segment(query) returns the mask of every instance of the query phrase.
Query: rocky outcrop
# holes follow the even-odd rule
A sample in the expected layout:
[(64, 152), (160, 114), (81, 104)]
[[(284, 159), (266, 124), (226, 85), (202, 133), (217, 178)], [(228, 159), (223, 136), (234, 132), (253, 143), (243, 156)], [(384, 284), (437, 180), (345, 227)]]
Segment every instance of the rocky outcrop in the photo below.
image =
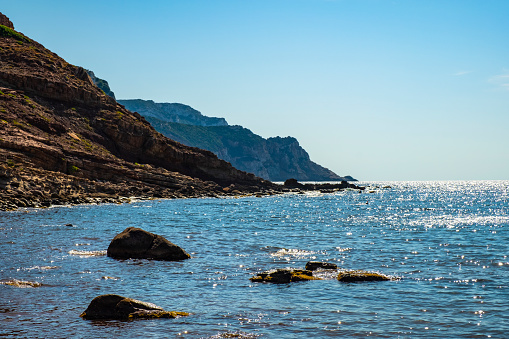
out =
[(306, 264), (305, 269), (310, 271), (314, 271), (319, 269), (328, 270), (334, 270), (338, 269), (338, 266), (336, 264), (332, 263), (324, 262), (311, 261), (307, 263)]
[(366, 188), (363, 186), (358, 186), (354, 184), (343, 181), (340, 183), (332, 183), (310, 184), (305, 184), (299, 183), (295, 178), (291, 178), (286, 180), (283, 185), (285, 188), (292, 189), (300, 191), (319, 191), (323, 193), (332, 193), (336, 191), (347, 189), (353, 189), (362, 191)]
[(6, 26), (7, 27), (11, 29), (14, 29), (14, 26), (13, 23), (9, 20), (10, 19), (1, 13), (0, 14), (0, 25)]
[(281, 283), (286, 283), (302, 281), (315, 280), (322, 280), (319, 278), (313, 276), (312, 272), (308, 270), (294, 269), (277, 269), (261, 273), (249, 279), (254, 282), (263, 282), (280, 284)]
[(236, 187), (229, 192), (237, 191), (243, 193), (268, 192), (278, 188), (271, 183), (236, 169), (228, 163), (217, 158), (212, 152), (183, 145), (160, 134), (141, 116), (126, 109), (98, 88), (84, 69), (70, 64), (38, 43), (6, 26), (0, 26), (0, 189), (0, 209), (10, 209), (23, 206), (38, 207), (59, 203), (118, 201), (126, 197), (167, 198), (231, 195), (222, 188)]
[(337, 280), (341, 282), (355, 282), (376, 281), (388, 281), (392, 279), (390, 277), (379, 273), (363, 271), (361, 270), (354, 271), (350, 271), (340, 272), (337, 277)]
[(103, 79), (96, 77), (96, 76), (93, 71), (89, 70), (85, 70), (90, 77), (94, 84), (106, 94), (116, 100), (114, 92), (111, 90), (109, 85), (107, 81)]
[(154, 304), (141, 301), (112, 294), (108, 294), (99, 296), (93, 299), (87, 309), (80, 315), (83, 319), (90, 320), (127, 320), (142, 319), (165, 318), (173, 318), (190, 315), (186, 312), (182, 312), (166, 311), (162, 308)]
[(131, 258), (142, 259), (148, 259), (172, 261), (177, 261), (190, 258), (190, 255), (178, 246), (172, 243), (163, 237), (143, 230), (139, 228), (129, 227), (122, 232), (115, 236), (111, 242), (107, 250), (107, 256), (118, 259), (127, 259)]
[(34, 95), (75, 105), (85, 105), (93, 107), (110, 106), (115, 107), (116, 102), (94, 86), (90, 77), (83, 68), (69, 64), (40, 44), (27, 37), (21, 33), (3, 26), (0, 30), (0, 37), (2, 41), (0, 72), (0, 85), (10, 88), (23, 91), (25, 95)]
[[(163, 121), (198, 126), (227, 126), (228, 124), (224, 118), (220, 118), (204, 116), (198, 111), (187, 105), (176, 103), (156, 103), (151, 100), (132, 99), (130, 100), (118, 100), (119, 103), (123, 105), (128, 109), (134, 112), (138, 112), (143, 116), (157, 119)], [(188, 145), (192, 146), (199, 147), (194, 145)]]

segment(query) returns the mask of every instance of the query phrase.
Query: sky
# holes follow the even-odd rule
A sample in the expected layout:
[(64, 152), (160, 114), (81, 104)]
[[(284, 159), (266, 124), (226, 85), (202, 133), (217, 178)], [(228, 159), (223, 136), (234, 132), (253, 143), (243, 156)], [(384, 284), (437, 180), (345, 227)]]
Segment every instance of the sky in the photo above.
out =
[(73, 64), (93, 70), (97, 76), (108, 81), (118, 99), (140, 99), (187, 104), (208, 116), (224, 117), (231, 125), (241, 125), (264, 137), (293, 136), (310, 155), (311, 159), (341, 175), (350, 175), (364, 181), (407, 180), (508, 180), (509, 173), (509, 0), (290, 0), (147, 0), (143, 1), (115, 0), (61, 1), (17, 0), (0, 3), (0, 11), (11, 19), (16, 29), (35, 40)]

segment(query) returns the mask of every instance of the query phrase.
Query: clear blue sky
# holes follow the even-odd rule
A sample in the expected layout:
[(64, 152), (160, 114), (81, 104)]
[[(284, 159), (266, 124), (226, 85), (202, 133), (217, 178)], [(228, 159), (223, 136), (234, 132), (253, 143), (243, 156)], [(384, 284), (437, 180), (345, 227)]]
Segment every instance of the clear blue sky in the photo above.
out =
[(41, 43), (73, 64), (91, 69), (100, 77), (106, 79), (119, 99), (137, 98), (188, 104), (208, 116), (225, 117), (230, 124), (239, 124), (262, 136), (294, 136), (310, 154), (312, 160), (342, 175), (351, 175), (361, 180), (422, 180), (509, 179), (509, 0), (235, 0), (87, 1), (17, 0), (2, 3), (0, 10), (12, 20), (16, 29)]

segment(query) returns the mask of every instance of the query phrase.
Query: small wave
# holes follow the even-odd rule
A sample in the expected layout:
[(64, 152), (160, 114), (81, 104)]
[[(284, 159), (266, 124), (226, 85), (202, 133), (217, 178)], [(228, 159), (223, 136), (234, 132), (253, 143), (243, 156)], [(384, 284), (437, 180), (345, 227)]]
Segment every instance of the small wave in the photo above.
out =
[(102, 276), (101, 279), (97, 279), (100, 280), (118, 280), (120, 279), (116, 277), (106, 276)]
[(0, 282), (0, 284), (7, 285), (20, 288), (28, 288), (41, 287), (42, 285), (41, 283), (37, 282), (26, 281), (14, 279), (8, 281)]
[(209, 337), (209, 339), (231, 338), (241, 338), (239, 339), (246, 338), (255, 338), (259, 337), (259, 335), (250, 333), (242, 332), (236, 331), (238, 332), (227, 332), (219, 333), (213, 336)]
[(76, 250), (72, 250), (68, 252), (69, 254), (74, 255), (85, 257), (98, 256), (102, 256), (106, 255), (107, 251), (106, 250), (96, 251), (84, 251)]
[(469, 226), (476, 225), (480, 226), (504, 224), (509, 222), (509, 217), (505, 216), (457, 216), (445, 214), (447, 215), (429, 216), (408, 222), (410, 226), (424, 226), (427, 228), (441, 227), (445, 227), (449, 229), (459, 228), (465, 226)]
[(34, 267), (29, 267), (24, 270), (46, 270), (57, 269), (61, 267), (59, 266), (32, 266)]
[(337, 279), (338, 273), (338, 272), (342, 271), (346, 271), (341, 269), (327, 270), (319, 269), (313, 272), (313, 276), (319, 278), (323, 280), (333, 280)]
[(287, 256), (300, 257), (304, 257), (316, 254), (316, 252), (303, 250), (295, 249), (289, 249), (283, 248), (274, 253), (269, 254), (274, 257), (283, 257)]

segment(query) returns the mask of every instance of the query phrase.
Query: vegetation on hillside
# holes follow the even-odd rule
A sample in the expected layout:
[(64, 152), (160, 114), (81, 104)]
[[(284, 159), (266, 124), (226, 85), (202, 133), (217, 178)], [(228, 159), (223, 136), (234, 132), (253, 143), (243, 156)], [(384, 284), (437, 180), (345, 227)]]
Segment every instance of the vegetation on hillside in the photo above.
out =
[(0, 37), (9, 38), (11, 38), (21, 42), (31, 42), (31, 40), (23, 35), (23, 34), (17, 32), (10, 28), (3, 25), (0, 25)]

